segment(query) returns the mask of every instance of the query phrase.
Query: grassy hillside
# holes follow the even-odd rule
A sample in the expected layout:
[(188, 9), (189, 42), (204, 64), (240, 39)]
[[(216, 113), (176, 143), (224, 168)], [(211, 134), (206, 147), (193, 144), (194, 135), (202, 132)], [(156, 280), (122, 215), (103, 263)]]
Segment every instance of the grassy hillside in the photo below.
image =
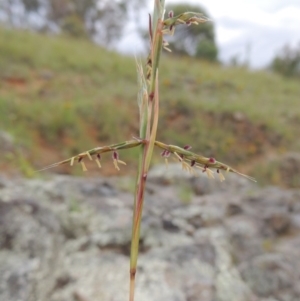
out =
[[(0, 158), (0, 168), (9, 170), (17, 168), (28, 174), (32, 170), (65, 158), (96, 146), (125, 140), (138, 133), (138, 112), (136, 102), (137, 89), (134, 59), (109, 52), (85, 41), (0, 29), (0, 130), (10, 133), (14, 137), (15, 149)], [(300, 143), (298, 137), (300, 121), (300, 107), (299, 103), (300, 85), (296, 80), (288, 80), (267, 72), (250, 72), (241, 68), (227, 68), (188, 58), (180, 58), (165, 54), (163, 58), (160, 87), (161, 97), (161, 117), (159, 125), (159, 139), (167, 143), (182, 145), (191, 144), (194, 150), (207, 156), (213, 156), (248, 172), (263, 164), (268, 158), (290, 151), (300, 151)], [(131, 151), (120, 154), (130, 165), (123, 171), (131, 171), (135, 167), (136, 151)], [(109, 161), (102, 173), (111, 174), (115, 171)], [(76, 168), (63, 167), (56, 172), (78, 172)], [(156, 162), (161, 159), (157, 155)]]

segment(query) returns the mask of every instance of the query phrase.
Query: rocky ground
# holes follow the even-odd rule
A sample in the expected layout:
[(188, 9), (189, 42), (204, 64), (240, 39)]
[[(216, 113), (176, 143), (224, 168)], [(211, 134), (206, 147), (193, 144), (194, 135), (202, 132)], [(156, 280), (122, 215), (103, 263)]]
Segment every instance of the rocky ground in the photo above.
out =
[[(170, 301), (300, 301), (300, 190), (284, 190), (274, 187), (260, 188), (244, 179), (229, 175), (223, 184), (216, 180), (209, 180), (202, 175), (197, 178), (186, 177), (172, 165), (167, 171), (159, 167), (153, 170), (148, 182), (142, 226), (141, 243), (137, 280), (136, 301), (161, 300)], [(132, 192), (132, 178), (78, 178), (67, 176), (53, 176), (46, 179), (12, 180), (1, 176), (0, 181), (0, 301), (119, 301), (128, 299), (129, 253), (133, 197)]]

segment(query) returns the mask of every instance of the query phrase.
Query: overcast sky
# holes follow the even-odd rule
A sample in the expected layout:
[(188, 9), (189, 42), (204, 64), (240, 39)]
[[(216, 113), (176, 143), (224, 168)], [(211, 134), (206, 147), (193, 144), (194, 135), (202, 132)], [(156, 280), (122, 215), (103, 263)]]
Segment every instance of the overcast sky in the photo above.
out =
[[(200, 1), (196, 0), (190, 0), (186, 2), (202, 5), (205, 8), (215, 24), (217, 42), (220, 52), (219, 58), (223, 61), (229, 61), (233, 56), (237, 56), (242, 61), (248, 60), (251, 66), (256, 68), (266, 66), (272, 59), (277, 52), (286, 44), (294, 46), (300, 44), (300, 0), (204, 0)], [(166, 4), (178, 2), (185, 2), (184, 0), (166, 0)], [(153, 1), (149, 1), (149, 9), (153, 6)]]

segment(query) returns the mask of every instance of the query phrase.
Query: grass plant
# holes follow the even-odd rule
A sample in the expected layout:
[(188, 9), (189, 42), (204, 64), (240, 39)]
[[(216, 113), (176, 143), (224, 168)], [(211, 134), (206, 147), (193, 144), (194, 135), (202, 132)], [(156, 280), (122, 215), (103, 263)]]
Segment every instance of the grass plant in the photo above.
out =
[(99, 168), (101, 168), (101, 160), (104, 153), (111, 153), (114, 166), (117, 170), (120, 170), (120, 165), (127, 165), (119, 156), (119, 151), (134, 148), (139, 148), (139, 162), (134, 195), (134, 200), (132, 228), (132, 234), (130, 258), (130, 280), (129, 301), (134, 301), (135, 282), (139, 249), (140, 229), (143, 208), (145, 188), (154, 148), (156, 147), (161, 150), (161, 155), (165, 160), (167, 165), (169, 157), (173, 157), (177, 161), (181, 162), (183, 170), (196, 175), (196, 169), (207, 174), (210, 179), (214, 177), (214, 169), (222, 182), (225, 178), (221, 171), (236, 173), (249, 179), (255, 181), (253, 178), (240, 173), (228, 165), (218, 161), (214, 158), (210, 157), (206, 157), (190, 151), (190, 146), (181, 147), (176, 145), (166, 144), (156, 140), (159, 116), (159, 69), (162, 49), (169, 51), (167, 43), (164, 40), (164, 35), (168, 34), (172, 34), (177, 26), (187, 26), (192, 24), (196, 25), (207, 21), (206, 17), (196, 12), (187, 12), (174, 17), (172, 12), (170, 12), (168, 18), (164, 19), (164, 9), (165, 5), (164, 0), (155, 0), (153, 15), (149, 19), (150, 52), (145, 67), (137, 60), (136, 64), (138, 80), (138, 96), (137, 98), (139, 110), (139, 136), (127, 141), (113, 144), (107, 146), (97, 147), (83, 152), (66, 160), (50, 165), (42, 170), (68, 163), (71, 165), (77, 163), (81, 164), (83, 171), (87, 171), (86, 160), (95, 161)]
[[(44, 169), (65, 164), (78, 165), (86, 172), (86, 162), (92, 160), (100, 168), (106, 153), (110, 153), (116, 171), (127, 162), (133, 167), (135, 156), (139, 155), (138, 171), (135, 188), (130, 269), (130, 301), (134, 301), (134, 293), (140, 229), (145, 187), (154, 149), (158, 149), (166, 163), (171, 159), (181, 162), (183, 170), (191, 173), (204, 172), (210, 177), (218, 176), (223, 182), (223, 171), (241, 174), (236, 170), (212, 157), (201, 156), (196, 152), (213, 153), (232, 162), (239, 163), (246, 160), (240, 155), (249, 151), (248, 158), (259, 147), (267, 136), (259, 136), (264, 131), (255, 132), (247, 138), (251, 143), (242, 143), (237, 139), (236, 130), (221, 118), (233, 112), (243, 112), (245, 118), (257, 127), (261, 125), (270, 130), (272, 142), (279, 134), (283, 143), (273, 145), (275, 151), (284, 152), (288, 149), (299, 151), (300, 145), (297, 136), (299, 129), (300, 112), (298, 107), (300, 88), (298, 81), (285, 79), (267, 72), (250, 72), (243, 68), (227, 68), (186, 57), (174, 59), (168, 52), (160, 53), (167, 46), (164, 41), (164, 35), (173, 33), (177, 26), (185, 26), (207, 21), (205, 17), (195, 12), (190, 12), (177, 16), (170, 15), (164, 21), (164, 1), (154, 0), (154, 13), (149, 21), (150, 53), (144, 65), (136, 59), (136, 69), (138, 76), (138, 109), (133, 108), (135, 74), (132, 59), (107, 51), (87, 42), (63, 37), (47, 37), (27, 32), (18, 32), (0, 28), (0, 128), (9, 132), (28, 149), (34, 144), (34, 159), (41, 150), (35, 146), (38, 139), (56, 148), (69, 159), (50, 165)], [(32, 176), (32, 168), (22, 153), (8, 154), (4, 159), (20, 167), (24, 174)], [(80, 152), (82, 145), (91, 145), (96, 141), (102, 141), (107, 145)], [(121, 142), (124, 136), (137, 131), (137, 137)], [(188, 138), (192, 141), (196, 151), (191, 153), (190, 146), (183, 146)], [(134, 121), (139, 113), (139, 125)], [(271, 166), (271, 175), (277, 175)], [(158, 127), (159, 108), (160, 112), (159, 132)], [(262, 171), (257, 169), (257, 178)], [(164, 89), (160, 93), (159, 86)], [(282, 180), (274, 179), (275, 183)]]

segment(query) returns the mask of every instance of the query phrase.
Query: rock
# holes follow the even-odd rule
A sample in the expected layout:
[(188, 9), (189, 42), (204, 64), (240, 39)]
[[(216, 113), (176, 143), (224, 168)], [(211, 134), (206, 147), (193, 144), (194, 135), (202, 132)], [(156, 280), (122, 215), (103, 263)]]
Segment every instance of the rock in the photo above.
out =
[(241, 205), (236, 203), (229, 203), (227, 207), (227, 216), (239, 215), (239, 214), (243, 213), (243, 210)]
[(7, 184), (7, 180), (5, 179), (6, 178), (0, 175), (0, 189), (5, 188)]
[(293, 195), (290, 191), (286, 191), (275, 187), (269, 187), (259, 191), (258, 193), (249, 197), (246, 197), (245, 202), (244, 211), (246, 215), (250, 216), (263, 222), (261, 226), (261, 233), (266, 237), (271, 237), (275, 235), (281, 235), (285, 234), (289, 231), (291, 223), (290, 213), (294, 204)]
[(46, 276), (58, 269), (60, 262), (59, 250), (62, 246), (62, 238), (58, 221), (51, 211), (43, 207), (31, 200), (19, 199), (4, 203), (0, 201), (0, 300), (12, 301), (19, 300), (46, 300), (47, 296), (52, 290), (54, 286), (54, 280)]
[(285, 234), (289, 230), (291, 222), (290, 221), (290, 217), (288, 213), (284, 211), (280, 210), (275, 210), (273, 209), (266, 213), (265, 218), (266, 223), (275, 233), (280, 234)]
[(300, 228), (300, 214), (291, 214), (290, 219), (291, 217), (291, 225), (292, 227), (297, 229), (298, 231)]
[(206, 245), (210, 245), (212, 247), (214, 256), (214, 267), (215, 276), (214, 281), (215, 293), (211, 300), (225, 301), (240, 300), (252, 301), (256, 300), (254, 295), (248, 287), (247, 283), (242, 279), (240, 274), (235, 265), (231, 251), (230, 240), (223, 228), (219, 226), (218, 227), (199, 229), (194, 236), (196, 242), (200, 242)]
[[(300, 190), (284, 190), (273, 187), (253, 190), (246, 182), (235, 180), (235, 176), (226, 178), (226, 186), (221, 187), (217, 181), (204, 191), (191, 194), (189, 203), (182, 203), (180, 192), (182, 182), (189, 189), (207, 181), (203, 175), (197, 179), (177, 179), (161, 184), (162, 176), (150, 179), (150, 186), (146, 191), (140, 241), (140, 248), (136, 284), (136, 300), (193, 301), (289, 301), (300, 300), (300, 292), (298, 282), (300, 278), (300, 265), (298, 224)], [(46, 180), (4, 179), (0, 191), (0, 277), (0, 300), (57, 301), (121, 300), (128, 295), (129, 261), (133, 200), (132, 192), (118, 189), (115, 178), (79, 178), (67, 176), (55, 176)]]
[(192, 189), (196, 195), (202, 195), (215, 193), (224, 192), (232, 190), (248, 190), (252, 189), (253, 185), (249, 180), (235, 174), (223, 172), (225, 178), (225, 182), (220, 182), (218, 177), (215, 172), (215, 179), (209, 179), (206, 174), (200, 171), (196, 170), (198, 176), (195, 176), (183, 170), (180, 163), (172, 163), (172, 164), (168, 164), (168, 168), (164, 165), (156, 165), (150, 170), (148, 178), (150, 182), (168, 185), (172, 184), (179, 185), (183, 183), (190, 183)]
[(263, 225), (259, 223), (246, 216), (240, 215), (239, 216), (235, 216), (225, 221), (225, 227), (230, 243), (231, 252), (233, 257), (237, 263), (243, 262), (263, 253), (262, 242), (260, 235), (260, 229)]
[(272, 186), (261, 189), (256, 189), (256, 192), (253, 192), (245, 196), (242, 201), (247, 204), (247, 212), (251, 213), (251, 210), (255, 211), (258, 206), (260, 209), (270, 207), (282, 208), (286, 211), (290, 211), (290, 207), (294, 205), (295, 199), (295, 191), (284, 190), (277, 187)]
[(299, 213), (300, 215), (300, 190), (291, 190), (290, 194), (287, 196), (285, 198), (289, 205), (289, 210), (290, 212)]
[(295, 267), (296, 270), (297, 268), (297, 271), (300, 271), (298, 268), (298, 264), (297, 264), (300, 260), (299, 247), (300, 249), (300, 235), (298, 234), (299, 235), (289, 237), (285, 237), (281, 238), (279, 242), (274, 246), (274, 251), (283, 255), (287, 258), (289, 258), (294, 261)]
[(177, 182), (177, 183), (185, 179), (188, 179), (193, 178), (193, 175), (183, 170), (182, 171), (182, 167), (180, 163), (169, 163), (168, 166), (167, 166), (163, 164), (156, 165), (151, 168), (148, 175), (148, 180), (153, 183), (164, 184), (168, 185), (172, 183)]
[(116, 195), (116, 191), (115, 190), (110, 183), (104, 181), (104, 182), (99, 183), (95, 183), (95, 181), (91, 181), (93, 180), (90, 181), (85, 183), (85, 182), (82, 183), (79, 188), (81, 193), (89, 197), (91, 196), (111, 197)]
[(249, 285), (252, 290), (260, 297), (274, 297), (280, 300), (296, 300), (296, 296), (293, 296), (293, 291), (291, 291), (289, 295), (289, 299), (281, 298), (286, 295), (286, 291), (293, 288), (294, 271), (293, 264), (284, 257), (278, 254), (264, 254), (253, 259), (252, 261), (244, 263), (240, 266), (241, 275)]

